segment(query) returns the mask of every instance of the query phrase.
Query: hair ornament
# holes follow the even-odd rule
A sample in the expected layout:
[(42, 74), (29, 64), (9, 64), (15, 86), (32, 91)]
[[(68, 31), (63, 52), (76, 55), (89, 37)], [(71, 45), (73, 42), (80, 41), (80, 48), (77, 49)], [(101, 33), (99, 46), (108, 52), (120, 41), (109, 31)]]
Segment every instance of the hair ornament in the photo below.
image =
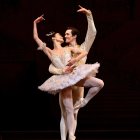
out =
[(47, 35), (48, 37), (53, 35), (55, 32), (52, 31), (47, 34), (46, 33), (46, 37)]

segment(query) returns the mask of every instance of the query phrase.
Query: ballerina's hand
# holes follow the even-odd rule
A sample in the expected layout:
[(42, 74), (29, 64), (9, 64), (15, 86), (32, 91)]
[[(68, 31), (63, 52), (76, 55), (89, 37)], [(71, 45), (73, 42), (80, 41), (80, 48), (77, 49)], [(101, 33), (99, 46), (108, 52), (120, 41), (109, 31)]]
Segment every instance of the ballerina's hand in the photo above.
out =
[(63, 74), (67, 74), (72, 72), (75, 67), (74, 65), (72, 66), (66, 66), (63, 70)]
[(36, 23), (38, 23), (44, 20), (45, 20), (43, 16), (45, 15), (42, 15), (40, 16), (36, 19), (33, 21)]
[(75, 64), (77, 61), (75, 58), (73, 58), (69, 60), (67, 66), (71, 66)]
[(76, 11), (79, 12), (89, 15), (91, 14), (91, 11), (79, 5), (80, 9)]

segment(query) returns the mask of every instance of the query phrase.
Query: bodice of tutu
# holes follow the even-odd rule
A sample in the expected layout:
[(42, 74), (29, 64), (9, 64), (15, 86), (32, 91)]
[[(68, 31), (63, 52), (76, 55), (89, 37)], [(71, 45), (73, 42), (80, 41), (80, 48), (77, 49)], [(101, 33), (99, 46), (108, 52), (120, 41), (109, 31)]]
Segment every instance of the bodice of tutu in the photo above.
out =
[(61, 54), (63, 55), (55, 54), (52, 55), (52, 60), (51, 60), (54, 66), (58, 68), (64, 68), (67, 64), (69, 60), (70, 60), (72, 56), (71, 57), (71, 52), (66, 48), (62, 51), (65, 51)]

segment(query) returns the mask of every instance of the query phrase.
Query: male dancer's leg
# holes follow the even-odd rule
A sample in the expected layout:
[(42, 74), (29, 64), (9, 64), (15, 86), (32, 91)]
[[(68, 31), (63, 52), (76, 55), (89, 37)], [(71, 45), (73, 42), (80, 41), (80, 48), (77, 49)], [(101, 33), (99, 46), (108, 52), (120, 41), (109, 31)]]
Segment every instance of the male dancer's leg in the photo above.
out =
[[(75, 103), (79, 101), (81, 99), (83, 99), (84, 93), (84, 87), (73, 86), (72, 90), (73, 102), (74, 106), (75, 104)], [(75, 109), (74, 111), (74, 115), (75, 123), (74, 134), (76, 132), (77, 124), (77, 120), (79, 109)]]

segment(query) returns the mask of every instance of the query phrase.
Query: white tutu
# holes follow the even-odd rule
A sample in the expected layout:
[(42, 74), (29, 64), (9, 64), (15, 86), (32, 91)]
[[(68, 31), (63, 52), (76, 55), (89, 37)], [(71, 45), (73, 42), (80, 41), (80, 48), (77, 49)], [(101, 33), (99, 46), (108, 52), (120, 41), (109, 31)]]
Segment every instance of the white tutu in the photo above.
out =
[(100, 68), (100, 64), (97, 62), (93, 64), (83, 64), (76, 67), (72, 73), (60, 75), (56, 75), (52, 76), (48, 79), (41, 85), (37, 88), (40, 89), (42, 91), (49, 92), (47, 93), (55, 94), (61, 91), (61, 90), (74, 85), (82, 79), (83, 79), (89, 75), (95, 76), (98, 71), (99, 66)]

